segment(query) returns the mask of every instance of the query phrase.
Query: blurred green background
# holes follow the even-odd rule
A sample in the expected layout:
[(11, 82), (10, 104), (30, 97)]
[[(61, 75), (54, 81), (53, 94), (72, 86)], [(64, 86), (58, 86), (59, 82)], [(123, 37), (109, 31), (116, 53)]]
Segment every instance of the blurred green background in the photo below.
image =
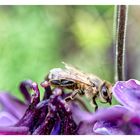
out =
[(18, 88), (20, 82), (27, 79), (31, 79), (39, 83), (43, 81), (50, 69), (57, 67), (64, 67), (61, 63), (63, 61), (71, 64), (77, 67), (83, 71), (92, 73), (106, 80), (113, 82), (113, 55), (112, 50), (113, 38), (112, 40), (113, 32), (113, 24), (114, 6), (109, 6), (104, 6), (0, 6), (0, 90), (5, 91), (10, 91), (14, 95), (22, 98)]

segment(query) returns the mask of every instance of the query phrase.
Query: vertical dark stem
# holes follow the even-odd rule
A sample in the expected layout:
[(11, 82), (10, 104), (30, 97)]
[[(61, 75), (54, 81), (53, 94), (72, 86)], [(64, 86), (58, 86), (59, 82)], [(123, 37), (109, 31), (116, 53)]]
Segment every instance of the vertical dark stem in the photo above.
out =
[(116, 53), (116, 57), (115, 60), (116, 58), (115, 67), (115, 81), (120, 81), (125, 80), (125, 69), (124, 71), (125, 63), (125, 45), (126, 29), (127, 18), (128, 10), (128, 6), (124, 5), (120, 5), (116, 7), (115, 11), (116, 17), (115, 15), (116, 20), (115, 18), (116, 25), (115, 30), (115, 39), (116, 43), (115, 41), (116, 51), (115, 49)]

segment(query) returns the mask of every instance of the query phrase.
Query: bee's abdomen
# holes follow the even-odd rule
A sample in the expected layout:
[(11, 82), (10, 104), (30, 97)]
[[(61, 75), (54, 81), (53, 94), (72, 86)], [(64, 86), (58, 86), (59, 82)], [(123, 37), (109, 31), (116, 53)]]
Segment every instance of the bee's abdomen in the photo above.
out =
[(62, 79), (58, 80), (50, 80), (50, 83), (55, 86), (66, 87), (64, 88), (72, 89), (73, 90), (78, 88), (76, 83), (73, 81), (71, 80)]

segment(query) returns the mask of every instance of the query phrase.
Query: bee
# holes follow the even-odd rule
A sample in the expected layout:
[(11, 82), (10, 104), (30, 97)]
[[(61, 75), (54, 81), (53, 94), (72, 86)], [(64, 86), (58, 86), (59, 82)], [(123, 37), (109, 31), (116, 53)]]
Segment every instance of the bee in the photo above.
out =
[(111, 106), (112, 94), (112, 84), (107, 81), (102, 80), (98, 77), (92, 74), (84, 73), (70, 65), (66, 64), (67, 63), (61, 62), (65, 65), (65, 69), (57, 68), (51, 69), (46, 79), (49, 80), (50, 84), (54, 86), (59, 87), (65, 88), (73, 90), (72, 94), (64, 99), (67, 101), (74, 100), (74, 99), (78, 93), (81, 96), (86, 96), (95, 108), (95, 112), (98, 108), (98, 104), (97, 106), (96, 99), (98, 99), (102, 103), (109, 103)]

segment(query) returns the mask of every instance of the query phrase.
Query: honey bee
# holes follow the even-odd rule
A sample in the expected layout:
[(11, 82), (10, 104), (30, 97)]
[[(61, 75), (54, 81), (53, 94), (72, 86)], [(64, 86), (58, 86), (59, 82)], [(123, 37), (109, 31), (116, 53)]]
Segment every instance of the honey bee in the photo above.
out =
[(95, 108), (95, 112), (98, 108), (98, 104), (97, 106), (96, 99), (98, 99), (102, 103), (109, 103), (111, 106), (112, 94), (112, 84), (107, 81), (102, 80), (98, 77), (94, 75), (86, 73), (84, 73), (70, 65), (66, 64), (67, 63), (61, 62), (65, 65), (65, 69), (57, 68), (51, 69), (46, 79), (49, 80), (50, 84), (54, 86), (59, 87), (65, 88), (73, 90), (72, 94), (64, 99), (66, 100), (67, 102), (74, 99), (78, 93), (80, 96), (84, 96), (85, 95), (90, 101)]

